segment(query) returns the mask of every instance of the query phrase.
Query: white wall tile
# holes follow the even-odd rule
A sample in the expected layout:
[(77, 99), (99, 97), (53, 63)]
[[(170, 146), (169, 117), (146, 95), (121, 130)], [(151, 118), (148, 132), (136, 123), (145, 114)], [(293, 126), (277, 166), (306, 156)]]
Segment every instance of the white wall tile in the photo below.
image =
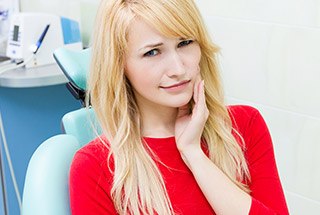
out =
[(298, 115), (294, 113), (268, 108), (266, 106), (262, 106), (262, 112), (264, 115), (269, 126), (274, 140), (275, 150), (279, 166), (281, 177), (285, 188), (289, 191), (294, 192), (306, 197), (320, 202), (320, 188), (319, 183), (320, 171), (319, 167), (320, 163), (320, 146), (319, 148), (320, 138), (319, 134), (320, 128), (320, 119), (314, 119), (306, 116)]
[(300, 132), (296, 147), (297, 152), (296, 163), (297, 173), (300, 175), (296, 177), (296, 188), (297, 193), (304, 193), (309, 197), (315, 200), (320, 201), (320, 165), (320, 137), (319, 133), (320, 129), (320, 120), (311, 120), (306, 119), (303, 124), (303, 128)]
[(285, 192), (286, 197), (289, 209), (291, 215), (319, 215), (320, 213), (320, 203), (315, 201), (311, 199), (309, 199), (295, 193), (289, 192)]
[(36, 12), (49, 13), (74, 19), (78, 21), (80, 21), (80, 0), (57, 0), (53, 1), (43, 0), (20, 0), (21, 7), (21, 11), (24, 12)]
[(291, 27), (280, 25), (267, 24), (214, 17), (205, 17), (206, 23), (214, 41), (221, 47), (221, 66), (227, 95), (238, 98), (283, 108), (289, 110), (320, 117), (320, 92), (319, 88), (320, 72), (320, 54), (318, 54), (320, 47), (320, 29), (313, 28)]
[(241, 19), (246, 19), (255, 21), (270, 22), (293, 25), (312, 26), (320, 26), (320, 0), (270, 0), (266, 1), (260, 0), (223, 0), (225, 1), (217, 0), (196, 0), (197, 5), (202, 13), (208, 15), (212, 15), (225, 17)]

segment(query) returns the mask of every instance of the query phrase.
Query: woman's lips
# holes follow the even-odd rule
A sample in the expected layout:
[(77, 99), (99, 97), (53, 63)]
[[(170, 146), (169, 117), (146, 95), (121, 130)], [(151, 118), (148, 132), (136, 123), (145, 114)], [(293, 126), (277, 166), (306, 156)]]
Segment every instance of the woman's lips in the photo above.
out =
[(171, 91), (181, 90), (185, 88), (190, 82), (190, 80), (184, 80), (186, 81), (182, 81), (176, 84), (175, 84), (168, 86), (161, 86), (160, 88)]

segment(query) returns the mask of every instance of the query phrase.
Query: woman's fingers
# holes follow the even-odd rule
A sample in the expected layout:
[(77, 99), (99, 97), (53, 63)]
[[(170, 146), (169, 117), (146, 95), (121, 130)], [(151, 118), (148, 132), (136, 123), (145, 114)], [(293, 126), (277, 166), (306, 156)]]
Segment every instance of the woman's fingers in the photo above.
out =
[(191, 114), (189, 112), (189, 105), (187, 104), (183, 106), (178, 108), (178, 112), (177, 117), (178, 118)]
[(193, 98), (195, 103), (199, 102), (198, 101), (199, 93), (199, 87), (201, 82), (201, 78), (199, 75), (196, 80), (194, 85)]
[(205, 93), (205, 84), (203, 79), (201, 85), (201, 90), (199, 98), (199, 102), (201, 106), (202, 112), (204, 115), (206, 120), (208, 117), (209, 113), (206, 102)]
[(206, 119), (207, 118), (208, 112), (206, 104), (205, 93), (204, 85), (204, 81), (203, 80), (199, 82), (197, 91), (197, 100), (195, 102), (195, 106), (193, 110), (194, 117), (199, 118), (197, 117), (202, 118), (204, 115)]

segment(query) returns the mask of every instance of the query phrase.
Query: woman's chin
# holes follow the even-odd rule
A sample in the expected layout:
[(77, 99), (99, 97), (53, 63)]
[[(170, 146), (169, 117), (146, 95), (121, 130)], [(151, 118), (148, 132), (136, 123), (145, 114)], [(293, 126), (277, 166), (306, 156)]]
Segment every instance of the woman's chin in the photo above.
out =
[(168, 101), (168, 103), (172, 103), (167, 106), (169, 106), (177, 108), (185, 106), (189, 104), (192, 99), (192, 97), (188, 97), (188, 98), (181, 99), (177, 99), (171, 102)]

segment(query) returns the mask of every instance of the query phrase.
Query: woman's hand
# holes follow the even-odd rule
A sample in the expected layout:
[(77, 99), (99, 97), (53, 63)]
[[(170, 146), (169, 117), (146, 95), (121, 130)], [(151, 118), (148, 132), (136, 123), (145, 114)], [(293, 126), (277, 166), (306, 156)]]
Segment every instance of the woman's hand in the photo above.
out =
[(204, 88), (204, 81), (199, 78), (196, 82), (194, 86), (194, 90), (193, 97), (195, 103), (192, 109), (192, 113), (190, 113), (188, 104), (184, 106), (179, 108), (175, 125), (175, 131), (176, 143), (179, 150), (183, 158), (186, 162), (185, 156), (187, 156), (191, 153), (199, 152), (199, 148), (201, 151), (200, 143), (203, 130), (209, 114), (206, 104)]

